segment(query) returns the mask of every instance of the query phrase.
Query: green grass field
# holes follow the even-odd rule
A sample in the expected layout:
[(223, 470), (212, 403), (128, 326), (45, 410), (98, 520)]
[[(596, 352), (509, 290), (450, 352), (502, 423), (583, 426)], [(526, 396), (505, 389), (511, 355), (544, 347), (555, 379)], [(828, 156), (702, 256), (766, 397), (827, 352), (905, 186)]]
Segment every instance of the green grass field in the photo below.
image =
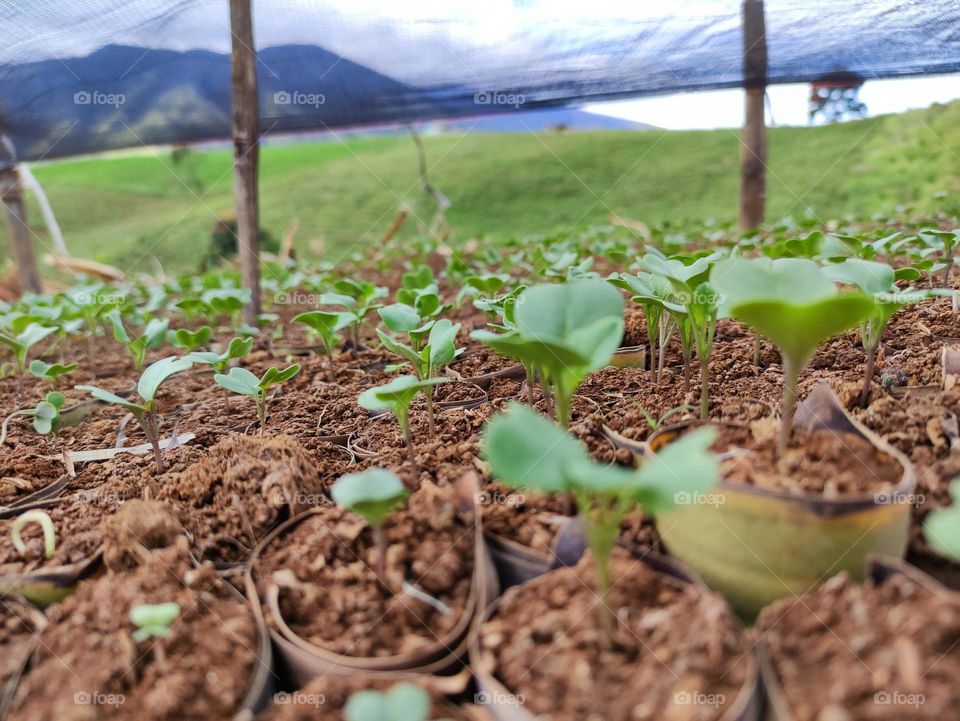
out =
[[(425, 137), (432, 180), (453, 202), (448, 215), (456, 242), (479, 236), (495, 239), (532, 233), (564, 231), (603, 221), (611, 212), (644, 222), (730, 220), (736, 216), (740, 146), (738, 133), (728, 130), (678, 132), (652, 130), (556, 134), (469, 134)], [(195, 153), (176, 164), (168, 150), (40, 164), (33, 171), (48, 193), (72, 254), (115, 264), (125, 270), (152, 268), (154, 257), (170, 270), (194, 269), (207, 245), (217, 215), (232, 213), (232, 179), (229, 151)], [(916, 112), (818, 128), (772, 128), (769, 136), (768, 219), (811, 211), (823, 219), (849, 215), (867, 215), (905, 204), (929, 210), (937, 191), (960, 193), (960, 102)], [(261, 225), (279, 238), (292, 218), (300, 220), (296, 243), (301, 254), (319, 253), (334, 260), (346, 251), (375, 244), (404, 202), (414, 211), (402, 233), (413, 233), (432, 216), (432, 204), (419, 189), (415, 148), (409, 137), (352, 137), (337, 141), (267, 146), (261, 154)], [(33, 198), (29, 210), (33, 228), (46, 246), (49, 239)], [(4, 252), (8, 240), (0, 233)]]

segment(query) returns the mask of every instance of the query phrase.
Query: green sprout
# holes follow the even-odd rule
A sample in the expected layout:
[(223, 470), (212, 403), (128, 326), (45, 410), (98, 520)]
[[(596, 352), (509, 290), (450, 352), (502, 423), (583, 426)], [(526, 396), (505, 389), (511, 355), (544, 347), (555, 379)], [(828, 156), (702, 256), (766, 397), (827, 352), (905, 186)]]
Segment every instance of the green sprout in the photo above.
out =
[[(713, 256), (700, 258), (688, 265), (679, 259), (662, 257), (654, 253), (648, 253), (640, 262), (650, 272), (666, 279), (672, 287), (679, 303), (686, 312), (685, 325), (686, 337), (692, 337), (692, 345), (696, 348), (701, 372), (700, 418), (706, 420), (709, 409), (709, 363), (713, 345), (719, 304), (719, 294), (707, 280), (711, 275), (711, 268), (715, 260)], [(685, 359), (690, 351), (685, 341)], [(685, 337), (682, 329), (680, 337)]]
[(373, 387), (361, 393), (357, 400), (359, 405), (368, 410), (386, 410), (394, 413), (403, 434), (408, 451), (408, 456), (415, 473), (417, 468), (415, 449), (409, 423), (409, 407), (415, 397), (421, 392), (425, 393), (435, 385), (448, 382), (446, 378), (429, 378), (421, 380), (412, 375), (402, 375), (381, 386)]
[(708, 449), (716, 434), (714, 428), (704, 428), (685, 435), (653, 457), (638, 470), (593, 462), (583, 444), (566, 431), (547, 421), (540, 414), (515, 403), (506, 413), (498, 415), (487, 424), (483, 445), (493, 476), (516, 488), (572, 495), (584, 524), (586, 538), (596, 565), (596, 591), (599, 597), (602, 623), (609, 640), (617, 618), (606, 602), (610, 584), (609, 566), (622, 520), (637, 504), (651, 516), (673, 507), (678, 494), (699, 494), (711, 488), (718, 480), (718, 464)]
[(43, 361), (38, 359), (33, 359), (29, 365), (29, 371), (32, 376), (49, 382), (54, 390), (60, 377), (75, 370), (79, 367), (77, 363), (67, 364), (66, 365), (58, 363), (48, 364)]
[(96, 399), (125, 408), (136, 418), (152, 447), (156, 464), (156, 474), (160, 475), (163, 471), (161, 451), (159, 444), (160, 432), (160, 418), (157, 407), (156, 396), (162, 384), (175, 375), (191, 368), (193, 364), (190, 359), (171, 356), (149, 365), (141, 374), (137, 387), (137, 391), (141, 399), (141, 403), (134, 403), (106, 390), (91, 385), (79, 385), (75, 389), (87, 392)]
[(136, 628), (132, 635), (133, 642), (139, 643), (152, 637), (157, 638), (167, 638), (170, 634), (170, 628), (180, 615), (181, 609), (177, 602), (165, 602), (156, 604), (142, 604), (132, 607), (128, 615), (129, 619)]
[[(433, 377), (435, 370), (448, 364), (464, 351), (456, 348), (456, 339), (461, 326), (446, 319), (441, 319), (430, 324), (425, 345), (408, 346), (378, 329), (377, 332), (384, 346), (390, 351), (412, 366), (418, 380), (425, 380)], [(435, 434), (435, 423), (433, 407), (433, 387), (427, 387), (424, 391), (427, 406), (428, 426), (428, 435), (432, 438)]]
[(429, 696), (425, 690), (411, 683), (398, 683), (384, 693), (368, 690), (360, 691), (351, 696), (344, 708), (345, 721), (428, 721), (431, 705)]
[(298, 374), (301, 368), (299, 364), (294, 364), (282, 370), (272, 367), (267, 369), (261, 378), (257, 378), (252, 372), (240, 367), (231, 368), (228, 374), (215, 374), (214, 379), (217, 384), (229, 391), (238, 394), (252, 397), (255, 401), (259, 426), (259, 435), (263, 435), (265, 426), (268, 397), (268, 391), (272, 386), (279, 385), (291, 379)]
[(10, 348), (13, 352), (16, 370), (18, 374), (23, 375), (27, 368), (27, 356), (30, 348), (58, 329), (52, 327), (44, 326), (31, 322), (21, 331), (13, 335), (0, 332), (0, 343)]
[(322, 311), (317, 310), (299, 314), (293, 318), (293, 322), (303, 323), (317, 335), (321, 342), (328, 360), (327, 369), (327, 378), (330, 383), (335, 383), (335, 365), (334, 354), (338, 339), (338, 334), (344, 329), (352, 326), (358, 322), (358, 316), (351, 312), (344, 312)]
[(780, 429), (777, 444), (777, 456), (782, 457), (790, 441), (797, 398), (797, 378), (821, 342), (865, 322), (876, 309), (875, 299), (860, 292), (840, 293), (834, 283), (813, 261), (797, 258), (767, 259), (730, 258), (715, 265), (714, 274), (737, 279), (739, 286), (736, 297), (725, 297), (724, 305), (726, 312), (773, 342), (780, 350), (783, 362), (784, 384)]
[(203, 326), (195, 331), (187, 329), (180, 329), (174, 330), (169, 333), (169, 341), (175, 347), (185, 350), (189, 353), (195, 352), (198, 348), (204, 347), (210, 343), (213, 336), (213, 332), (210, 326)]
[(32, 509), (18, 516), (12, 523), (11, 532), (12, 541), (16, 550), (23, 555), (26, 551), (26, 545), (22, 538), (22, 530), (28, 523), (37, 523), (41, 528), (44, 540), (44, 558), (49, 560), (54, 555), (56, 548), (56, 534), (53, 522), (48, 514), (40, 510)]
[(230, 341), (225, 350), (219, 353), (208, 351), (195, 351), (188, 354), (185, 358), (194, 362), (212, 366), (215, 372), (223, 374), (228, 372), (232, 361), (245, 357), (250, 351), (254, 342), (252, 337), (235, 337)]
[(850, 258), (841, 263), (827, 266), (822, 270), (826, 276), (834, 281), (854, 286), (875, 300), (873, 312), (860, 324), (861, 340), (867, 356), (867, 360), (860, 397), (860, 406), (866, 407), (869, 397), (871, 381), (874, 373), (876, 357), (882, 334), (889, 321), (897, 311), (909, 304), (919, 302), (930, 297), (931, 293), (923, 290), (901, 290), (894, 284), (898, 277), (897, 271), (887, 264), (854, 258)]
[(620, 343), (624, 327), (623, 320), (624, 304), (621, 294), (605, 281), (582, 279), (563, 284), (541, 284), (526, 289), (517, 299), (515, 315), (516, 329), (500, 334), (482, 330), (475, 331), (470, 335), (502, 355), (519, 360), (528, 370), (528, 385), (531, 368), (537, 370), (551, 413), (555, 402), (555, 417), (562, 427), (568, 427), (571, 417), (573, 395), (585, 377), (591, 372), (605, 366)]
[(399, 477), (391, 471), (381, 468), (371, 468), (363, 472), (345, 475), (338, 479), (331, 488), (331, 496), (336, 503), (350, 511), (363, 517), (373, 530), (377, 549), (377, 557), (376, 574), (382, 585), (387, 588), (385, 575), (387, 547), (383, 529), (387, 516), (404, 502), (409, 493)]
[(131, 337), (124, 326), (119, 310), (115, 309), (107, 313), (106, 316), (112, 325), (115, 339), (126, 347), (132, 356), (135, 368), (139, 372), (144, 370), (146, 354), (148, 350), (154, 350), (162, 346), (166, 339), (169, 321), (165, 319), (151, 319), (146, 325), (143, 331), (139, 336)]

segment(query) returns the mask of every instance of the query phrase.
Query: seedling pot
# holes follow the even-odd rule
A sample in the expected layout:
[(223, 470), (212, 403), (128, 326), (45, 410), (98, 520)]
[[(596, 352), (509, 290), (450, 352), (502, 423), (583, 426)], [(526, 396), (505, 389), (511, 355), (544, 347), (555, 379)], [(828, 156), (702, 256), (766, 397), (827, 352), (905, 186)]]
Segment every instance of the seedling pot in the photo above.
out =
[[(930, 576), (908, 563), (898, 558), (882, 556), (874, 556), (867, 560), (867, 577), (876, 587), (895, 576), (900, 576), (950, 603), (958, 603), (958, 593), (949, 589)], [(767, 721), (796, 721), (765, 643), (761, 640), (757, 646), (757, 652), (763, 684), (767, 701)]]
[[(493, 657), (481, 652), (479, 626), (497, 614), (499, 607), (499, 599), (488, 607), (469, 640), (470, 664), (476, 678), (479, 695), (486, 700), (485, 708), (495, 721), (536, 721), (536, 717), (524, 708), (517, 698), (514, 691), (507, 688), (497, 679)], [(749, 667), (746, 681), (733, 703), (719, 721), (760, 721), (762, 708), (762, 690), (757, 662), (752, 653), (748, 655)], [(702, 581), (673, 560), (655, 553), (649, 553), (637, 556), (637, 560), (655, 571), (672, 577), (686, 584), (690, 584), (705, 592), (710, 591)], [(545, 577), (535, 581), (540, 583)]]
[[(524, 583), (549, 571), (554, 565), (556, 543), (559, 536), (559, 531), (553, 542), (551, 552), (547, 553), (540, 552), (499, 534), (487, 533), (486, 537), (490, 553), (500, 581), (501, 588), (506, 588)], [(574, 519), (570, 517), (558, 522), (568, 523)]]
[[(825, 430), (855, 435), (869, 442), (880, 454), (893, 458), (903, 470), (898, 485), (891, 492), (853, 495), (831, 500), (812, 494), (800, 494), (733, 483), (723, 480), (711, 491), (712, 503), (681, 504), (659, 516), (658, 528), (668, 551), (697, 572), (710, 587), (723, 593), (739, 614), (752, 619), (764, 605), (787, 595), (804, 593), (844, 569), (859, 581), (865, 577), (867, 556), (878, 554), (902, 558), (907, 547), (911, 505), (907, 501), (917, 482), (910, 460), (849, 416), (826, 385), (818, 387), (798, 410), (795, 425), (797, 432)], [(660, 430), (649, 441), (654, 452), (683, 434), (693, 424), (689, 421)]]
[(72, 593), (79, 582), (96, 574), (100, 569), (102, 561), (102, 554), (99, 550), (91, 556), (79, 562), (58, 567), (42, 568), (23, 573), (13, 573), (0, 576), (0, 595), (15, 594), (42, 608), (61, 601)]
[(269, 627), (269, 632), (288, 674), (298, 687), (316, 677), (328, 674), (351, 675), (361, 673), (378, 674), (384, 672), (416, 674), (440, 674), (451, 670), (466, 653), (468, 632), (484, 608), (498, 593), (498, 584), (494, 567), (484, 540), (478, 512), (473, 514), (474, 554), (474, 565), (471, 591), (462, 617), (452, 630), (427, 647), (415, 652), (379, 657), (358, 657), (333, 652), (309, 642), (297, 635), (284, 621), (279, 605), (279, 587), (271, 582), (261, 599), (254, 577), (258, 559), (264, 548), (281, 537), (298, 524), (318, 513), (322, 510), (315, 509), (288, 520), (263, 539), (253, 551), (245, 575), (246, 594), (259, 619), (264, 619), (264, 609), (268, 609), (277, 627)]

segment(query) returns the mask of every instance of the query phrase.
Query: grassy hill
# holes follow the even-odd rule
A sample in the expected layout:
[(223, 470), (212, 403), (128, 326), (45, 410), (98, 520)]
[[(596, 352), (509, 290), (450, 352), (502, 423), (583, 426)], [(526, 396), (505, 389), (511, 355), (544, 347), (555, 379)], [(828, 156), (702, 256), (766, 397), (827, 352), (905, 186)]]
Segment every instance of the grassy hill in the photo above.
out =
[[(460, 134), (424, 138), (433, 181), (452, 201), (448, 216), (457, 240), (480, 236), (496, 238), (574, 228), (604, 220), (610, 212), (646, 222), (728, 220), (736, 216), (740, 141), (734, 130), (674, 131), (649, 130), (527, 134)], [(217, 216), (232, 213), (230, 151), (195, 152), (176, 162), (168, 150), (155, 153), (91, 158), (37, 165), (33, 170), (49, 196), (72, 252), (130, 269), (150, 268), (153, 256), (169, 269), (195, 268)], [(823, 218), (888, 211), (901, 203), (929, 209), (937, 191), (960, 192), (960, 102), (915, 112), (817, 128), (772, 128), (769, 136), (768, 219), (811, 211)], [(418, 218), (428, 223), (433, 208), (418, 187), (416, 152), (409, 137), (341, 137), (342, 142), (285, 144), (264, 148), (261, 157), (261, 225), (279, 238), (292, 218), (300, 219), (297, 243), (301, 253), (320, 252), (329, 257), (376, 242), (404, 202), (414, 211), (403, 232), (417, 233)], [(46, 244), (48, 239), (36, 203), (31, 199), (29, 212), (35, 231)], [(0, 233), (1, 250), (6, 250), (6, 234)]]

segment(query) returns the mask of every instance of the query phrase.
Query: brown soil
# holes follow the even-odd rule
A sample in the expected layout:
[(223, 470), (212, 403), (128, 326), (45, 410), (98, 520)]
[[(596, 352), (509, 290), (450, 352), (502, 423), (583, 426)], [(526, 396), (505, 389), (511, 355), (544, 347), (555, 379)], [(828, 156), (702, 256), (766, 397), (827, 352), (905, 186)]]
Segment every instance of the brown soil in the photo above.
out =
[(181, 521), (192, 537), (197, 558), (221, 564), (237, 563), (245, 560), (254, 546), (281, 520), (326, 501), (316, 462), (295, 438), (284, 435), (265, 437), (234, 435), (225, 438), (211, 448), (205, 456), (182, 472), (175, 474), (159, 488), (157, 498), (180, 510)]
[[(384, 530), (388, 546), (385, 571), (386, 591), (376, 577), (377, 552), (371, 529), (362, 518), (339, 507), (323, 508), (265, 547), (255, 567), (260, 594), (271, 581), (280, 587), (280, 609), (284, 620), (298, 636), (329, 651), (359, 657), (387, 656), (418, 651), (432, 646), (459, 624), (465, 612), (472, 585), (474, 541), (473, 529), (459, 518), (450, 486), (441, 488), (425, 480), (403, 508), (391, 515)], [(444, 604), (449, 612), (442, 611), (402, 590), (405, 581)]]
[(0, 648), (4, 649), (0, 657), (0, 705), (2, 705), (2, 696), (9, 682), (19, 674), (26, 659), (33, 647), (38, 620), (35, 616), (40, 612), (32, 609), (24, 602), (3, 597), (0, 601)]
[[(175, 545), (144, 554), (141, 566), (82, 583), (76, 593), (50, 611), (50, 625), (42, 632), (29, 669), (19, 685), (9, 721), (86, 721), (97, 718), (168, 721), (188, 719), (225, 719), (235, 714), (247, 690), (257, 653), (257, 630), (251, 610), (207, 564), (196, 569), (189, 557), (183, 537)], [(129, 610), (139, 604), (173, 601), (179, 603), (182, 612), (166, 639), (151, 638), (137, 643), (130, 636), (135, 629), (128, 619)], [(110, 532), (111, 537), (128, 539), (139, 534), (117, 528)], [(176, 522), (170, 516), (160, 524)], [(124, 555), (119, 549), (111, 549), (115, 555)], [(154, 518), (164, 515), (157, 508)]]
[[(601, 718), (610, 721), (670, 721), (682, 719), (716, 719), (732, 704), (747, 678), (748, 666), (745, 643), (722, 598), (658, 573), (624, 554), (617, 554), (611, 566), (612, 587), (606, 604), (621, 619), (611, 648), (605, 648), (594, 582), (593, 560), (587, 556), (578, 566), (557, 571), (505, 592), (494, 617), (480, 628), (481, 653), (494, 667), (496, 676), (512, 694), (523, 697), (525, 708), (544, 721)], [(683, 703), (695, 699), (703, 703)]]
[(960, 652), (960, 601), (938, 596), (903, 577), (892, 577), (878, 587), (857, 585), (841, 574), (800, 600), (782, 600), (763, 610), (757, 622), (757, 630), (770, 651), (772, 661), (796, 721), (822, 721), (827, 718), (842, 721), (910, 721), (955, 719), (960, 705)]
[(344, 721), (343, 709), (351, 696), (359, 691), (370, 690), (385, 692), (397, 683), (411, 683), (419, 686), (428, 692), (431, 700), (431, 712), (428, 718), (455, 721), (471, 721), (469, 717), (423, 680), (413, 677), (400, 681), (386, 680), (375, 677), (340, 677), (331, 675), (318, 677), (296, 692), (275, 694), (271, 705), (258, 717), (258, 721), (314, 721), (319, 718), (335, 721)]
[(829, 499), (847, 495), (877, 493), (893, 489), (901, 479), (902, 469), (893, 458), (881, 453), (865, 440), (851, 434), (820, 431), (809, 434), (796, 433), (792, 444), (780, 459), (776, 458), (776, 423), (772, 421), (758, 421), (746, 428), (721, 425), (713, 449), (721, 453), (733, 452), (737, 455), (722, 462), (724, 478), (731, 482), (798, 494), (813, 493)]

